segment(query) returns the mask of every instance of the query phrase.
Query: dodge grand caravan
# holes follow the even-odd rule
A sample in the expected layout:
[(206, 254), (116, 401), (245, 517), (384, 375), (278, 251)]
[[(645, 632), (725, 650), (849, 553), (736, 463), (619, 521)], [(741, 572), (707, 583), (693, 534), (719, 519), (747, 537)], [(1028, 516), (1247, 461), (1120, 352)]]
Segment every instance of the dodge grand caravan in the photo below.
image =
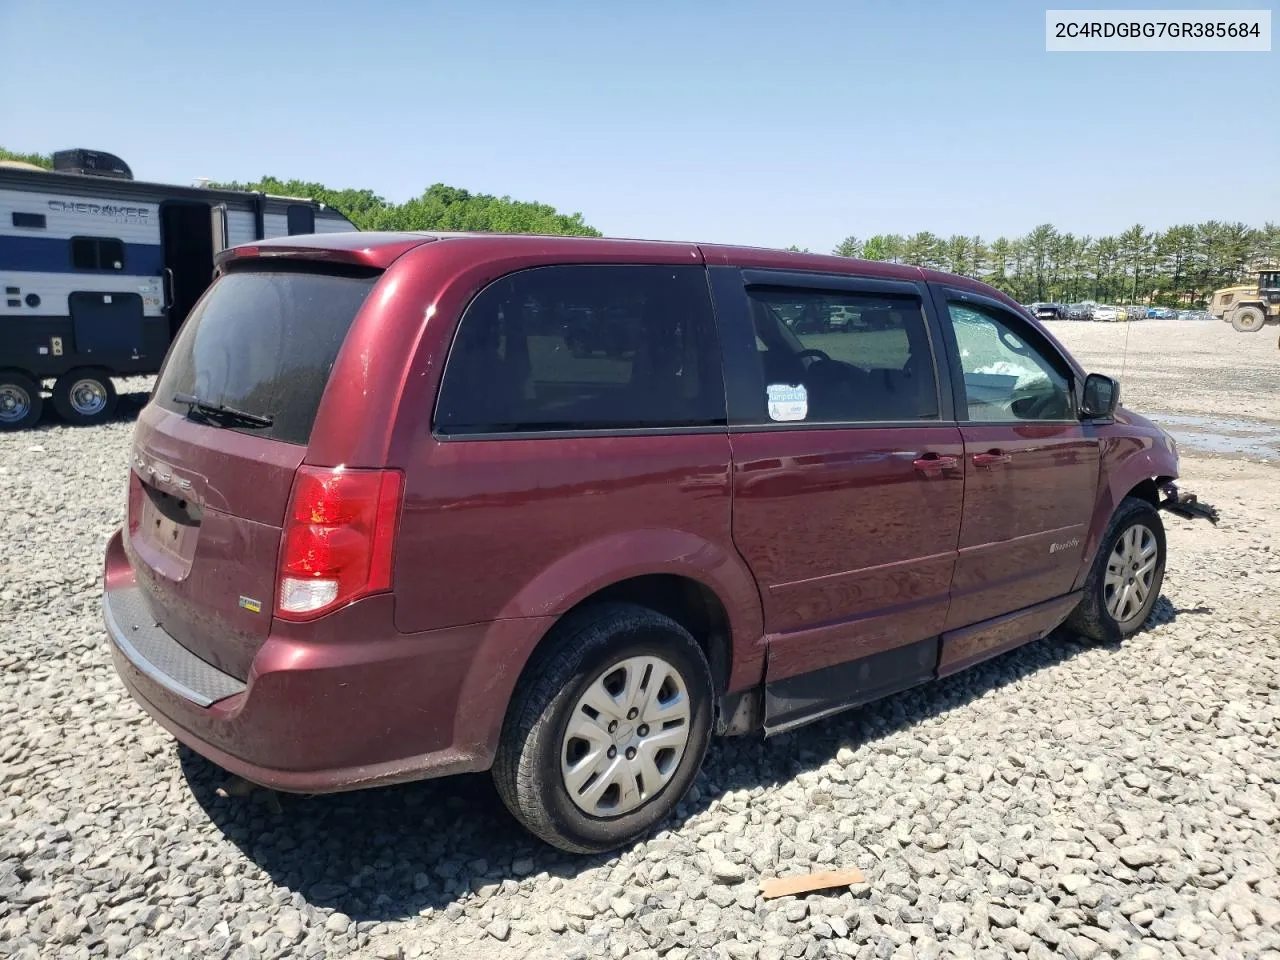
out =
[(643, 833), (671, 812), (692, 783), (712, 735), (783, 730), (960, 670), (1062, 625), (1098, 640), (1117, 640), (1141, 627), (1158, 597), (1166, 560), (1160, 507), (1177, 504), (1175, 443), (1151, 422), (1119, 406), (1116, 382), (1084, 371), (1026, 311), (991, 286), (905, 265), (697, 244), (512, 236), (355, 233), (291, 238), (231, 249), (172, 347), (133, 435), (126, 525), (110, 540), (105, 559), (105, 617), (117, 670), (133, 696), (179, 740), (234, 774), (278, 790), (319, 793), (489, 768), (509, 810), (538, 837), (573, 852), (611, 849)]

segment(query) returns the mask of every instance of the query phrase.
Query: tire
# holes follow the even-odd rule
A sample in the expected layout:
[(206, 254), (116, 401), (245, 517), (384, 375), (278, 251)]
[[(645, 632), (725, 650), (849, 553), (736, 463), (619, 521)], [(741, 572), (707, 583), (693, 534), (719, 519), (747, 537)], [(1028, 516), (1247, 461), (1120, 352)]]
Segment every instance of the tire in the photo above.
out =
[(1261, 330), (1265, 324), (1266, 319), (1261, 309), (1253, 306), (1244, 306), (1236, 309), (1231, 316), (1231, 326), (1238, 332), (1256, 332)]
[[(596, 853), (618, 848), (646, 834), (672, 813), (694, 782), (705, 755), (712, 731), (714, 688), (705, 656), (691, 634), (672, 619), (636, 604), (605, 604), (572, 614), (554, 629), (546, 652), (527, 668), (512, 697), (492, 771), (497, 790), (508, 809), (529, 831), (552, 846), (573, 853)], [(651, 677), (647, 712), (633, 718), (622, 712), (591, 716), (587, 698), (598, 704), (623, 675), (623, 701), (632, 679)], [(679, 724), (673, 718), (685, 702), (687, 735), (682, 751), (658, 746), (642, 721), (661, 709), (667, 739), (679, 736)], [(627, 796), (618, 786), (642, 768), (644, 758), (631, 762), (639, 743), (660, 786), (639, 788), (646, 774), (630, 780), (636, 791)], [(652, 688), (652, 681), (663, 669), (677, 677)], [(571, 719), (575, 730), (587, 730), (589, 739), (570, 734)], [(604, 770), (598, 774), (572, 773), (578, 771)], [(683, 702), (675, 693), (683, 683)], [(571, 797), (569, 781), (574, 780), (575, 795)], [(591, 789), (609, 783), (602, 793)], [(630, 661), (632, 670), (618, 668)]]
[[(1147, 501), (1131, 496), (1123, 500), (1111, 519), (1085, 583), (1081, 602), (1066, 621), (1068, 627), (1086, 637), (1099, 642), (1117, 642), (1131, 635), (1143, 626), (1159, 596), (1166, 562), (1166, 538), (1159, 512)], [(1145, 529), (1154, 547), (1154, 563), (1147, 578), (1131, 569), (1132, 562), (1147, 563), (1141, 555), (1141, 545), (1146, 540)], [(1115, 574), (1108, 578), (1113, 561), (1121, 583), (1120, 589), (1133, 578), (1134, 587), (1126, 604), (1113, 604), (1116, 594)], [(1139, 554), (1136, 558), (1125, 552), (1135, 541), (1139, 546)], [(1135, 594), (1145, 582), (1146, 592), (1139, 597)]]
[(0, 430), (13, 431), (29, 428), (39, 421), (43, 407), (43, 400), (39, 383), (28, 375), (15, 371), (0, 371)]
[(53, 403), (60, 417), (69, 424), (85, 426), (99, 424), (109, 420), (115, 411), (118, 399), (116, 391), (109, 375), (103, 369), (79, 368), (72, 370), (57, 379), (53, 391)]

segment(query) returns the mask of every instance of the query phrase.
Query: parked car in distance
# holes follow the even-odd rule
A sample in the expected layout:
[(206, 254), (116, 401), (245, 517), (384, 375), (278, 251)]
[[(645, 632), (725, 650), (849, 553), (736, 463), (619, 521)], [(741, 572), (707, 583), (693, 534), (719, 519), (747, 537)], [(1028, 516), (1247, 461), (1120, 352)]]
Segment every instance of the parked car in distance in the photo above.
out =
[(1067, 305), (1067, 319), (1075, 321), (1083, 321), (1092, 319), (1093, 308), (1089, 304), (1083, 303), (1075, 303)]
[(1121, 310), (1114, 306), (1106, 305), (1099, 305), (1093, 309), (1091, 319), (1095, 321), (1106, 322), (1116, 322), (1126, 319), (1125, 314)]
[(1128, 305), (1123, 307), (1124, 317), (1127, 321), (1135, 321), (1147, 318), (1147, 307), (1140, 305)]
[(1205, 310), (1182, 310), (1177, 312), (1175, 319), (1189, 321), (1206, 321), (1215, 319), (1212, 314)]
[(1029, 306), (1030, 312), (1040, 320), (1051, 320), (1064, 319), (1066, 315), (1066, 308), (1063, 304), (1055, 303), (1035, 303)]
[(1148, 308), (1147, 313), (1147, 318), (1158, 319), (1172, 319), (1176, 318), (1176, 311), (1170, 308), (1158, 306), (1153, 306)]
[[(137, 420), (129, 457), (127, 520), (106, 546), (103, 611), (115, 668), (133, 697), (178, 740), (232, 773), (271, 788), (312, 794), (488, 769), (508, 810), (539, 838), (569, 851), (603, 851), (629, 842), (668, 818), (693, 782), (712, 736), (781, 731), (958, 671), (1066, 624), (1088, 638), (1114, 642), (1140, 629), (1159, 596), (1167, 552), (1159, 508), (1170, 505), (1179, 462), (1173, 439), (1150, 421), (1119, 406), (1116, 381), (1084, 370), (1037, 321), (1000, 292), (975, 280), (902, 265), (713, 245), (559, 237), (399, 233), (297, 236), (235, 248), (219, 256), (217, 276), (184, 325)], [(840, 317), (839, 327), (788, 323), (814, 313)]]

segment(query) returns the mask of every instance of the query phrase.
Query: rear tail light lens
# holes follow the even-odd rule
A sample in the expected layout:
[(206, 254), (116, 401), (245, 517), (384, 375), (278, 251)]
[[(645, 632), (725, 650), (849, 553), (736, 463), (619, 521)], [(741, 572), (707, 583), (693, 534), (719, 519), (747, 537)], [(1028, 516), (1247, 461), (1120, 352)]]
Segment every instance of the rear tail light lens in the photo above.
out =
[(282, 536), (276, 615), (288, 620), (309, 620), (362, 596), (390, 590), (395, 530), (401, 501), (402, 477), (397, 470), (356, 470), (302, 466), (296, 473)]

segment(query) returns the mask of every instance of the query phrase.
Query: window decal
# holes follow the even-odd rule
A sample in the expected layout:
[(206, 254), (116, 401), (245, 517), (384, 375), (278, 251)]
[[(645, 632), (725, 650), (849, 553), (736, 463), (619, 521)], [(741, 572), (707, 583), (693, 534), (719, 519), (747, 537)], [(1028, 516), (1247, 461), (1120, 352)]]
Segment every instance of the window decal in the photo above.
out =
[(808, 416), (808, 398), (805, 385), (769, 384), (766, 389), (768, 401), (768, 414), (773, 421), (783, 422), (803, 421)]

